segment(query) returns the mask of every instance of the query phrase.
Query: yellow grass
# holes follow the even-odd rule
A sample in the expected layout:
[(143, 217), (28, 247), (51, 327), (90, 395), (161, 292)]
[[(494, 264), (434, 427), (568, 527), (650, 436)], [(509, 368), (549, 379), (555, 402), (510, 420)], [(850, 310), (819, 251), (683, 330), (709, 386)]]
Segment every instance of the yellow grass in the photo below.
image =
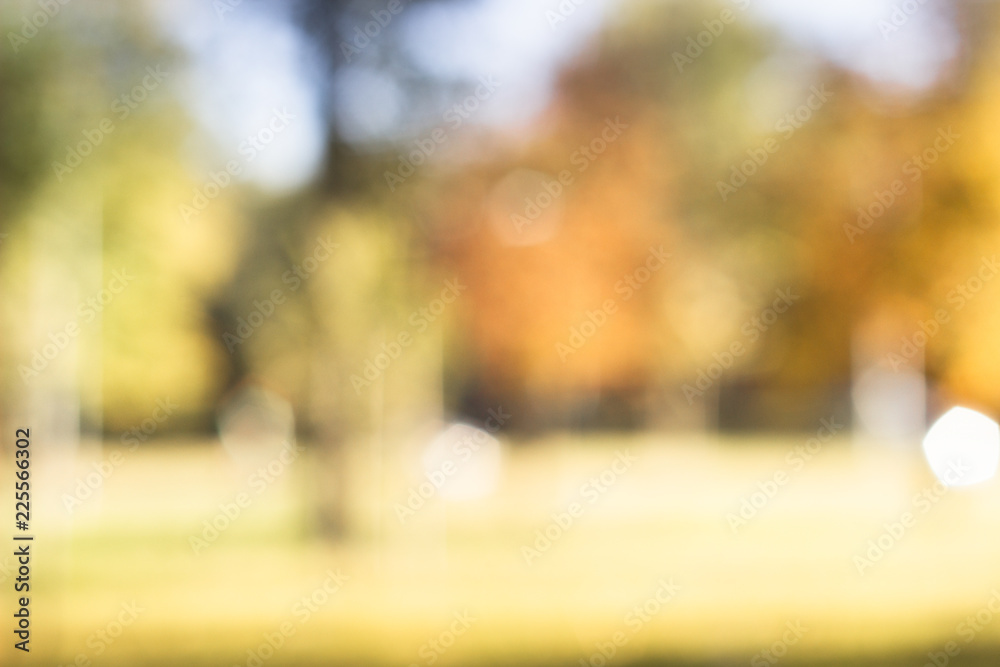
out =
[[(564, 436), (507, 449), (501, 488), (486, 500), (456, 504), (434, 499), (404, 526), (392, 508), (415, 479), (387, 453), (381, 468), (361, 466), (362, 489), (352, 507), (357, 535), (337, 542), (315, 538), (309, 500), (322, 480), (309, 454), (262, 494), (202, 554), (194, 555), (188, 539), (245, 485), (245, 478), (215, 445), (180, 445), (130, 453), (94, 497), (67, 518), (56, 493), (44, 494), (34, 547), (33, 662), (68, 665), (81, 652), (98, 664), (246, 664), (248, 651), (288, 621), (296, 631), (266, 664), (428, 664), (420, 646), (448, 629), (454, 613), (466, 611), (477, 620), (435, 664), (577, 664), (620, 629), (629, 637), (613, 661), (619, 665), (656, 655), (708, 662), (723, 657), (739, 665), (780, 639), (787, 621), (799, 621), (809, 632), (787, 652), (786, 665), (839, 656), (924, 653), (956, 640), (966, 654), (993, 652), (1000, 643), (1000, 617), (966, 644), (955, 627), (984, 606), (1000, 583), (1000, 491), (994, 483), (970, 493), (949, 492), (917, 519), (885, 556), (861, 575), (852, 559), (912, 506), (912, 496), (934, 483), (917, 457), (840, 441), (832, 443), (789, 480), (750, 523), (734, 533), (726, 517), (778, 470), (791, 471), (784, 455), (806, 436), (724, 441), (693, 437), (647, 435), (580, 438)], [(529, 566), (521, 551), (559, 513), (580, 499), (580, 485), (613, 462), (616, 451), (627, 447), (638, 460), (593, 504)], [(674, 580), (681, 592), (636, 632), (625, 624), (626, 613), (655, 593), (661, 579)], [(145, 610), (100, 657), (87, 639), (114, 619), (123, 603), (134, 600)], [(350, 579), (306, 622), (293, 611), (296, 601), (320, 588), (330, 569)], [(85, 472), (99, 453), (81, 453), (77, 472), (49, 474), (54, 486)], [(369, 474), (380, 469), (380, 485)]]

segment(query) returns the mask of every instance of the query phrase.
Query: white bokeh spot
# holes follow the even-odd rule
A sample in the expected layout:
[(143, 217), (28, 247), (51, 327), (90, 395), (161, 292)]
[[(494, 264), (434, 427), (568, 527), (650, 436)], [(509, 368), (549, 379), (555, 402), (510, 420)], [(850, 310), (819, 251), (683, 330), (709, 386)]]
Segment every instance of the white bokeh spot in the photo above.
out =
[(435, 436), (424, 451), (423, 462), (426, 476), (437, 488), (441, 498), (452, 501), (473, 500), (489, 496), (496, 490), (501, 476), (502, 458), (502, 447), (498, 440), (483, 429), (460, 423), (456, 423), (446, 428)]
[(954, 407), (935, 422), (924, 438), (923, 449), (931, 469), (941, 482), (950, 487), (965, 486), (981, 483), (993, 477), (1000, 462), (1000, 427), (995, 421), (984, 415), (968, 408)]

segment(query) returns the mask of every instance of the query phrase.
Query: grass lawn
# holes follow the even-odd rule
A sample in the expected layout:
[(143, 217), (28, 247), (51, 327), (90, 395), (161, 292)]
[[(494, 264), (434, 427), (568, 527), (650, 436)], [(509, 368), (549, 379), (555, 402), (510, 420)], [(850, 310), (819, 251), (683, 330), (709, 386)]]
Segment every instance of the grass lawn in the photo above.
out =
[[(581, 659), (597, 666), (617, 636), (612, 664), (746, 665), (786, 635), (787, 623), (805, 630), (795, 643), (776, 646), (782, 664), (921, 665), (952, 640), (961, 652), (949, 664), (996, 665), (1000, 659), (1000, 618), (961, 628), (962, 620), (983, 610), (1000, 584), (1000, 491), (994, 483), (977, 490), (913, 498), (934, 483), (918, 457), (836, 440), (796, 471), (785, 455), (807, 437), (721, 439), (650, 435), (558, 436), (506, 450), (500, 487), (485, 499), (452, 504), (435, 497), (402, 525), (394, 508), (417, 479), (387, 454), (377, 467), (362, 455), (352, 513), (356, 536), (336, 542), (315, 537), (310, 502), (325, 479), (308, 453), (252, 500), (206, 549), (195, 555), (189, 538), (248, 486), (245, 477), (214, 444), (185, 444), (129, 453), (96, 494), (68, 515), (53, 492), (39, 500), (33, 579), (31, 664), (68, 665), (82, 655), (97, 665), (246, 665), (251, 651), (286, 632), (267, 665), (437, 665), (482, 664), (579, 665)], [(52, 488), (69, 488), (102, 454), (86, 451), (75, 465), (40, 459), (41, 477)], [(855, 559), (908, 511), (914, 520), (862, 574)], [(736, 531), (729, 520), (761, 485), (775, 493)], [(627, 449), (634, 460), (598, 491), (581, 492), (586, 480), (612, 469), (617, 452)], [(662, 581), (673, 582), (679, 590), (655, 600)], [(134, 601), (140, 611), (124, 623), (122, 608)], [(535, 543), (546, 528), (555, 539)], [(330, 574), (347, 576), (338, 589)]]

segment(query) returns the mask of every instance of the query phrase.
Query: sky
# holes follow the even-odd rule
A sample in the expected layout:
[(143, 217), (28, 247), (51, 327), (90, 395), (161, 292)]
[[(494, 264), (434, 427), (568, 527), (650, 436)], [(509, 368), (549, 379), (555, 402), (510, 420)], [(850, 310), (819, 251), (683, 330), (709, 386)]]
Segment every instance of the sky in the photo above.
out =
[[(379, 39), (398, 38), (403, 51), (424, 71), (446, 82), (474, 82), (485, 76), (500, 84), (468, 119), (469, 123), (496, 126), (525, 126), (548, 105), (559, 68), (579, 53), (623, 0), (470, 0), (460, 3), (429, 3), (407, 6), (344, 66), (338, 69), (329, 85), (334, 94), (334, 120), (343, 137), (363, 148), (404, 140), (414, 131), (404, 94), (390, 72), (371, 64), (378, 58)], [(184, 100), (215, 146), (214, 152), (193, 145), (192, 161), (207, 173), (233, 158), (243, 161), (245, 178), (268, 191), (287, 191), (307, 183), (321, 166), (327, 130), (318, 78), (323, 76), (309, 47), (280, 4), (233, 0), (149, 2), (167, 36), (190, 54), (192, 65), (184, 77)], [(959, 48), (954, 29), (933, 0), (835, 0), (727, 0), (739, 20), (757, 21), (777, 28), (790, 44), (809, 50), (868, 77), (875, 88), (918, 94), (937, 80)], [(294, 118), (263, 150), (240, 153), (248, 138), (263, 132), (278, 109)], [(716, 17), (718, 8), (706, 4), (706, 20)]]
[(958, 50), (958, 38), (949, 17), (945, 15), (935, 0), (751, 0), (748, 10), (759, 20), (778, 27), (788, 40), (803, 46), (815, 49), (834, 62), (869, 77), (874, 83), (918, 90), (931, 85), (940, 75)]

